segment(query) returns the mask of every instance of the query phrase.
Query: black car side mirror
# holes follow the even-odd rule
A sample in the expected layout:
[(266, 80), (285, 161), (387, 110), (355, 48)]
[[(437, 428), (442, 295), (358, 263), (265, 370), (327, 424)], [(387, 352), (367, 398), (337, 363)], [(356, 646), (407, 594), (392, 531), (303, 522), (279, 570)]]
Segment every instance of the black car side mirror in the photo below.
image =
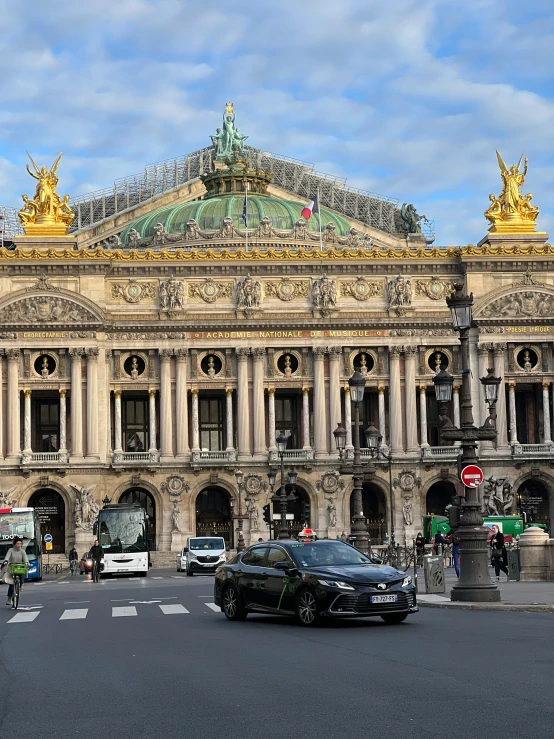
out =
[(370, 558), (370, 560), (371, 564), (376, 564), (378, 565), (382, 564), (382, 560), (376, 557)]
[(273, 565), (273, 568), (277, 570), (285, 571), (289, 571), (292, 569), (289, 563), (285, 561), (279, 561)]
[(183, 549), (183, 553), (186, 553), (184, 554), (188, 553), (189, 550), (188, 547), (184, 547)]

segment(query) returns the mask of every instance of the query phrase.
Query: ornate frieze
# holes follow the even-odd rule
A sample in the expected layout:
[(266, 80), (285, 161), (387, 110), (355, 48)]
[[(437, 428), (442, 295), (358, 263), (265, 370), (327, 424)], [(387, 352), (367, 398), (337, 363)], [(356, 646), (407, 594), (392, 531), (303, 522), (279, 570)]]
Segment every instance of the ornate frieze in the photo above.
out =
[(316, 488), (328, 494), (335, 494), (341, 491), (345, 488), (345, 483), (338, 470), (324, 472), (321, 477), (320, 480), (316, 481)]
[(435, 276), (428, 280), (415, 279), (415, 292), (416, 296), (425, 296), (433, 300), (443, 300), (455, 290), (455, 282), (450, 280), (442, 280)]
[(139, 282), (135, 280), (130, 280), (125, 283), (111, 283), (111, 295), (112, 299), (116, 299), (121, 298), (127, 302), (135, 304), (146, 298), (155, 298), (156, 293), (155, 288), (155, 283), (151, 282)]
[(184, 285), (182, 280), (176, 280), (172, 275), (169, 279), (160, 281), (159, 293), (160, 309), (167, 311), (183, 309), (185, 297)]
[(379, 296), (383, 296), (384, 292), (384, 287), (383, 282), (371, 282), (360, 276), (355, 281), (340, 282), (340, 294), (342, 297), (346, 297), (350, 296), (359, 301), (366, 301), (370, 297)]
[(98, 323), (98, 318), (85, 308), (74, 302), (61, 297), (55, 297), (49, 295), (25, 298), (14, 302), (3, 308), (0, 312), (0, 323), (8, 324), (19, 323), (25, 324), (66, 323)]
[(279, 282), (267, 282), (264, 284), (265, 294), (268, 297), (275, 297), (282, 301), (287, 302), (299, 297), (303, 298), (307, 298), (309, 285), (307, 281), (302, 281), (292, 280), (287, 277), (283, 277)]
[(327, 310), (335, 308), (337, 300), (336, 282), (334, 279), (330, 279), (324, 274), (322, 278), (314, 280), (312, 286), (312, 295), (313, 303), (316, 308)]
[(261, 299), (261, 283), (257, 280), (252, 279), (249, 273), (245, 279), (237, 282), (236, 290), (237, 306), (243, 309), (259, 308)]
[(167, 480), (162, 482), (160, 486), (162, 491), (167, 493), (172, 499), (178, 499), (182, 493), (190, 493), (190, 483), (185, 480), (183, 476), (175, 474), (168, 476)]
[(232, 283), (216, 282), (212, 278), (207, 278), (201, 283), (188, 283), (188, 293), (189, 297), (202, 299), (205, 303), (212, 303), (219, 299), (230, 299), (232, 296)]
[(388, 281), (387, 288), (387, 293), (389, 309), (394, 311), (399, 316), (404, 315), (407, 309), (412, 307), (412, 289), (411, 280), (399, 274), (396, 278)]
[(546, 317), (554, 316), (554, 295), (532, 290), (516, 292), (512, 294), (500, 297), (493, 301), (480, 312), (480, 317), (484, 318), (491, 317), (527, 318)]

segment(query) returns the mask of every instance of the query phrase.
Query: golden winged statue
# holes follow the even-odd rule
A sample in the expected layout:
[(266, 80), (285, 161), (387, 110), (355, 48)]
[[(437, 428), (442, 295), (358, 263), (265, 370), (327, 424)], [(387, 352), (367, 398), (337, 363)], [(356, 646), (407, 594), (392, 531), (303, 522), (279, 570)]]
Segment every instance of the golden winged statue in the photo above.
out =
[[(503, 186), (501, 194), (497, 197), (493, 194), (489, 195), (491, 204), (484, 214), (487, 219), (492, 224), (489, 230), (492, 233), (529, 233), (535, 231), (535, 224), (539, 211), (539, 207), (531, 205), (532, 194), (521, 195), (520, 189), (524, 183), (527, 172), (528, 159), (522, 154), (517, 165), (513, 165), (508, 168), (498, 151), (496, 151), (497, 158), (500, 169)], [(525, 165), (521, 171), (522, 160)]]
[(37, 236), (63, 236), (67, 234), (68, 229), (74, 219), (74, 214), (69, 205), (69, 195), (65, 195), (61, 200), (56, 190), (58, 179), (56, 172), (62, 156), (61, 151), (51, 168), (43, 167), (39, 168), (29, 153), (28, 155), (34, 170), (33, 172), (27, 163), (26, 167), (28, 172), (37, 182), (34, 198), (30, 199), (26, 194), (22, 196), (24, 203), (18, 214), (24, 228), (26, 235)]

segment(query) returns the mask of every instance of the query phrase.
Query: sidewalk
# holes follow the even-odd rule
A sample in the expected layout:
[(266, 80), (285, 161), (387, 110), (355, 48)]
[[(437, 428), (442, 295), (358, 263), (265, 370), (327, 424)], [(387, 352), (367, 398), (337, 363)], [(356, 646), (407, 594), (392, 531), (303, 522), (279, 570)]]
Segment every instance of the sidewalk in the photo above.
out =
[(450, 602), (450, 591), (457, 580), (453, 568), (445, 569), (446, 590), (445, 594), (426, 594), (423, 568), (418, 568), (418, 603), (420, 607), (451, 608), (477, 610), (505, 610), (554, 613), (554, 582), (506, 582), (506, 576), (501, 572), (501, 581), (497, 583), (492, 567), (489, 571), (492, 581), (498, 585), (501, 595), (501, 603), (455, 602)]

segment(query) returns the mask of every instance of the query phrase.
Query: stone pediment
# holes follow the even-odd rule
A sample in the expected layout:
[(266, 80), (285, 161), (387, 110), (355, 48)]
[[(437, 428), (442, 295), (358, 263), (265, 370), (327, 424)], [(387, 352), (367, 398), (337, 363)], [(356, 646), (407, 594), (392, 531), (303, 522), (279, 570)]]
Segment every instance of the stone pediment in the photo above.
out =
[(0, 324), (4, 326), (11, 325), (40, 326), (48, 326), (85, 325), (90, 327), (102, 325), (104, 321), (103, 311), (89, 300), (68, 290), (53, 287), (49, 285), (20, 291), (11, 295), (0, 303)]
[(523, 287), (517, 290), (511, 288), (500, 295), (493, 297), (486, 298), (475, 307), (474, 314), (475, 319), (492, 318), (515, 318), (526, 319), (549, 318), (554, 317), (554, 289), (544, 286), (533, 286), (527, 289)]

